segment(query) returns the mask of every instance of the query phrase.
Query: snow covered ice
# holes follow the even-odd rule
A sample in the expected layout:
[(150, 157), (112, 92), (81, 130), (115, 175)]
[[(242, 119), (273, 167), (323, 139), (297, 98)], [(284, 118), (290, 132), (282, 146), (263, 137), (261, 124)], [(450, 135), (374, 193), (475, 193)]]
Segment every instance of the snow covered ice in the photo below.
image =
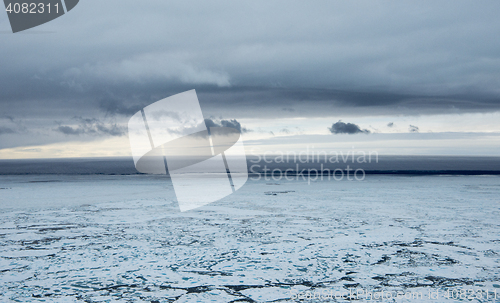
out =
[[(222, 200), (192, 211), (180, 213), (170, 180), (163, 177), (140, 175), (118, 176), (0, 176), (0, 302), (292, 302), (296, 293), (358, 289), (366, 291), (421, 291), (426, 295), (430, 290), (465, 289), (486, 289), (500, 293), (500, 185), (498, 176), (367, 176), (364, 181), (324, 181), (249, 180), (243, 188)], [(345, 301), (341, 298), (302, 299), (302, 302)], [(420, 301), (438, 302), (458, 300), (440, 297), (438, 301), (424, 298)], [(477, 302), (495, 302), (490, 297)], [(413, 301), (404, 299), (395, 302)]]

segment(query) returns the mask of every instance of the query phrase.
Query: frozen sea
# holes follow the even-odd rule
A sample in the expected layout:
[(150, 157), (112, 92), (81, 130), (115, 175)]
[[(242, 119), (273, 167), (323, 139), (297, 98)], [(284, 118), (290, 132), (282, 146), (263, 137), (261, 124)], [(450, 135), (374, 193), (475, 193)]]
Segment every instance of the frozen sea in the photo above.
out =
[(239, 191), (219, 201), (192, 211), (180, 213), (171, 183), (165, 176), (129, 175), (2, 175), (0, 182), (0, 302), (354, 302), (500, 302), (500, 176), (413, 176), (367, 175), (363, 181), (250, 180)]

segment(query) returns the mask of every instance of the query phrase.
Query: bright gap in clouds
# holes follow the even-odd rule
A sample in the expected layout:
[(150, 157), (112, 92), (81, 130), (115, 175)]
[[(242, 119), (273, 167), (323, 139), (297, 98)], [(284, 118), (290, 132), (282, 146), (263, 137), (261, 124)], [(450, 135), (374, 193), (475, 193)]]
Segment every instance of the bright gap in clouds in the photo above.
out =
[(272, 119), (241, 119), (241, 122), (244, 126), (252, 131), (244, 135), (246, 139), (259, 139), (280, 136), (331, 134), (328, 128), (335, 122), (341, 121), (358, 125), (361, 129), (365, 129), (369, 130), (371, 134), (384, 133), (405, 133), (414, 132), (412, 126), (417, 127), (419, 133), (465, 132), (476, 132), (481, 133), (500, 132), (500, 126), (497, 121), (500, 121), (500, 112), (482, 114), (484, 113), (465, 114), (421, 116), (373, 116), (355, 117), (343, 116), (320, 118), (294, 118)]
[[(429, 116), (383, 116), (310, 118), (254, 119), (240, 119), (239, 122), (250, 131), (243, 134), (247, 154), (259, 154), (272, 151), (305, 151), (309, 150), (322, 151), (362, 150), (367, 151), (376, 151), (380, 154), (403, 155), (455, 155), (500, 156), (500, 127), (497, 122), (500, 118), (500, 113), (490, 113), (486, 114), (437, 115)], [(15, 147), (0, 150), (0, 158), (5, 159), (38, 158), (99, 157), (130, 157), (130, 148), (127, 135), (116, 137), (92, 139), (84, 136), (68, 136), (67, 141), (43, 145)], [(328, 129), (339, 120), (357, 125), (361, 129), (370, 131), (370, 133), (346, 134), (332, 134)]]

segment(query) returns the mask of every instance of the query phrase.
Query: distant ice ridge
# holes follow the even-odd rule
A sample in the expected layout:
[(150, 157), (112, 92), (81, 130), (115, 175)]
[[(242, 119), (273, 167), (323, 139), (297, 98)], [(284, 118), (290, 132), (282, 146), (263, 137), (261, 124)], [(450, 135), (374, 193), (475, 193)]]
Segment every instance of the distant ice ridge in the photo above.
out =
[[(481, 289), (500, 292), (500, 235), (498, 198), (500, 193), (499, 177), (437, 177), (368, 176), (363, 182), (340, 181), (306, 182), (249, 181), (240, 191), (216, 203), (185, 213), (179, 213), (171, 186), (165, 178), (139, 175), (135, 176), (0, 176), (0, 251), (0, 302), (107, 302), (112, 301), (135, 302), (206, 302), (212, 300), (219, 302), (294, 302), (294, 294), (321, 291), (410, 291), (426, 293), (431, 290)], [(460, 302), (442, 297), (438, 300), (402, 300), (398, 302)], [(302, 302), (322, 302), (319, 298)]]
[[(377, 162), (352, 164), (351, 157), (344, 162), (342, 158), (340, 163), (324, 163), (326, 158), (320, 158), (321, 162), (310, 158), (304, 164), (297, 160), (284, 163), (272, 163), (276, 156), (268, 155), (265, 159), (261, 156), (248, 156), (248, 168), (256, 164), (263, 168), (265, 164), (269, 169), (279, 168), (283, 171), (289, 168), (295, 169), (297, 162), (301, 169), (314, 168), (319, 169), (323, 162), (325, 168), (333, 169), (337, 167), (343, 169), (349, 164), (352, 169), (361, 168), (369, 172), (382, 171), (461, 171), (494, 172), (500, 174), (500, 157), (462, 157), (456, 156), (452, 157), (436, 156), (379, 156)], [(38, 175), (42, 174), (63, 175), (131, 175), (138, 174), (131, 156), (123, 158), (89, 158), (67, 159), (42, 159), (12, 160), (0, 160), (0, 175)], [(255, 162), (261, 157), (261, 162)]]

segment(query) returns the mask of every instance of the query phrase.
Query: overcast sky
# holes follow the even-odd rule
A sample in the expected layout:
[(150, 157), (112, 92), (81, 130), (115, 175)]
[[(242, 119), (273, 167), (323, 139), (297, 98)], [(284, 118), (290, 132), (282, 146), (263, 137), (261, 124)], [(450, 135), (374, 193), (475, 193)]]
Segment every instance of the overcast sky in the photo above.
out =
[[(478, 2), (466, 1), (181, 1), (83, 0), (69, 13), (51, 22), (24, 32), (12, 34), (6, 13), (0, 13), (0, 158), (31, 157), (127, 155), (126, 121), (140, 108), (171, 95), (196, 88), (205, 117), (216, 119), (236, 119), (250, 131), (244, 135), (251, 145), (273, 145), (277, 137), (289, 138), (308, 135), (321, 135), (327, 141), (363, 142), (386, 136), (370, 146), (384, 150), (388, 149), (387, 137), (416, 140), (415, 133), (419, 133), (419, 143), (399, 146), (401, 153), (420, 153), (416, 146), (425, 145), (427, 153), (453, 154), (461, 150), (466, 154), (499, 154), (500, 113), (500, 2), (495, 0)], [(355, 124), (361, 131), (351, 135), (337, 133), (338, 122)], [(432, 135), (451, 133), (448, 143), (443, 146), (436, 140), (422, 137), (424, 133)], [(455, 133), (467, 133), (468, 139), (456, 139)], [(481, 145), (474, 150), (469, 149), (471, 140)], [(398, 144), (388, 153), (398, 153)]]

